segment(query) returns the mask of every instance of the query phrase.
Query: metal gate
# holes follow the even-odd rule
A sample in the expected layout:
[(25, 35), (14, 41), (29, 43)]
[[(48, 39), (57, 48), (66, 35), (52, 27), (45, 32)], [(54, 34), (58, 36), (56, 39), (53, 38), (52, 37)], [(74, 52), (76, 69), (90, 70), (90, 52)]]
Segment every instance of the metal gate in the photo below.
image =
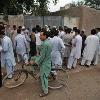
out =
[(28, 16), (24, 16), (24, 24), (27, 28), (31, 28), (31, 29), (37, 25), (41, 25), (39, 26), (44, 27), (46, 25), (51, 26), (49, 27), (56, 26), (63, 26), (64, 24), (64, 18), (61, 16), (30, 16), (26, 15)]

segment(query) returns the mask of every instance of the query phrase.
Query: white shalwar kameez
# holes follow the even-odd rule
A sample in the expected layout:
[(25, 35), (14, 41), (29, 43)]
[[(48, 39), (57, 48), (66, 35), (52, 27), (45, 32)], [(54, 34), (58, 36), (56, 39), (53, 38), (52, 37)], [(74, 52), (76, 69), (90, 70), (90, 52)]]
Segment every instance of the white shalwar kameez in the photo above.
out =
[(99, 56), (100, 54), (100, 32), (98, 32), (97, 35), (99, 39)]
[[(83, 52), (83, 56), (82, 60), (81, 65), (85, 65), (83, 64), (87, 63), (85, 64), (89, 66), (91, 63), (95, 56), (95, 53), (97, 57), (99, 45), (99, 38), (95, 35), (91, 35), (87, 37), (85, 41), (86, 46), (85, 47)], [(97, 62), (93, 64), (95, 64), (98, 62), (96, 61)]]
[(51, 54), (52, 62), (53, 65), (60, 65), (58, 66), (62, 65), (62, 59), (61, 55), (62, 49), (66, 48), (65, 47), (63, 42), (62, 39), (58, 38), (60, 37), (54, 36), (51, 40), (52, 46), (52, 50)]
[(77, 63), (77, 61), (81, 56), (82, 40), (82, 37), (80, 35), (76, 35), (75, 38), (72, 39), (72, 47), (69, 59), (68, 58), (68, 63), (67, 68), (70, 69), (73, 67), (75, 68)]
[(63, 35), (65, 35), (65, 32), (63, 31), (59, 31), (59, 36), (58, 37), (62, 39)]
[(41, 42), (42, 42), (40, 39), (40, 32), (39, 32), (35, 34), (36, 40), (36, 45), (37, 55), (39, 55)]
[(26, 30), (21, 32), (22, 35), (26, 35), (25, 36), (27, 42), (28, 50), (27, 48), (28, 58), (29, 58), (30, 46), (31, 39), (29, 35), (29, 32), (26, 28)]
[(4, 36), (3, 40), (2, 38), (2, 45), (1, 58), (1, 65), (6, 67), (7, 75), (10, 75), (7, 77), (9, 78), (13, 78), (11, 77), (13, 76), (8, 74), (12, 73), (14, 69), (13, 67), (16, 65), (13, 51), (12, 43), (11, 39), (7, 36)]
[[(62, 39), (56, 36), (54, 36), (50, 41), (52, 45), (51, 59), (52, 61), (52, 68), (56, 68), (55, 67), (57, 68), (62, 66), (62, 60), (61, 53), (62, 51), (65, 47), (63, 42)], [(56, 71), (54, 71), (55, 76), (56, 75)]]
[(24, 60), (26, 64), (28, 61), (28, 54), (25, 53), (28, 53), (28, 46), (27, 41), (24, 34), (19, 34), (15, 37), (14, 46), (14, 47), (18, 56), (18, 60), (21, 61), (19, 60)]

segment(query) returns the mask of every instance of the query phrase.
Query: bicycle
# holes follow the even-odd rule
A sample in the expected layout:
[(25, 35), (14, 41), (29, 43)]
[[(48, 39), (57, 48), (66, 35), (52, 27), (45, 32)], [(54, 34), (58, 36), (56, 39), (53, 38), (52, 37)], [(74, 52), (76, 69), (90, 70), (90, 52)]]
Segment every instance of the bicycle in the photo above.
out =
[[(35, 80), (37, 80), (36, 76), (37, 74), (35, 70), (31, 70), (29, 70), (25, 69), (25, 64), (23, 61), (21, 68), (21, 69), (14, 70), (14, 71), (15, 72), (11, 73), (10, 74), (5, 76), (3, 79), (2, 83), (5, 87), (10, 88), (14, 88), (19, 86), (23, 84), (30, 74)], [(62, 68), (53, 68), (55, 69), (51, 69), (54, 70), (58, 71), (58, 74), (60, 72), (60, 74), (56, 75), (59, 77), (55, 78), (55, 77), (51, 72), (49, 76), (48, 79), (49, 77), (49, 83), (48, 88), (53, 89), (59, 89), (63, 87), (64, 85), (65, 87), (64, 81), (61, 75), (63, 74), (61, 72), (67, 72)], [(12, 79), (8, 79), (8, 76), (11, 74), (13, 75)], [(37, 65), (36, 64), (32, 66), (34, 66), (34, 69), (35, 69), (35, 66), (37, 69)], [(69, 76), (65, 77), (68, 78), (68, 77)]]

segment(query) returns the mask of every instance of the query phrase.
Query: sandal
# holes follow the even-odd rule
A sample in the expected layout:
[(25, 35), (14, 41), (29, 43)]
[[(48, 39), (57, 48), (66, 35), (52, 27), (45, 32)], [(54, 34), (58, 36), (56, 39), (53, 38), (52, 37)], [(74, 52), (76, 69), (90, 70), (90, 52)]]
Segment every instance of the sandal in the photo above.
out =
[(48, 93), (46, 93), (42, 92), (40, 95), (40, 97), (44, 97), (48, 95)]

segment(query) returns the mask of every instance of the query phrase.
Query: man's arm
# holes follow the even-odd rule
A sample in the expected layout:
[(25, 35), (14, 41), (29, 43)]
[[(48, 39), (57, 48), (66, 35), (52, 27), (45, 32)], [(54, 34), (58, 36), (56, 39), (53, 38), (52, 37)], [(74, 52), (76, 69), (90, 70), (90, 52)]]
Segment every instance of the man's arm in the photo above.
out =
[(46, 56), (47, 48), (47, 46), (43, 44), (40, 52), (40, 56), (36, 58), (35, 63), (39, 65), (42, 64), (42, 61), (43, 63)]
[(8, 41), (4, 40), (2, 44), (2, 50), (3, 52), (7, 52), (9, 48), (9, 44)]

